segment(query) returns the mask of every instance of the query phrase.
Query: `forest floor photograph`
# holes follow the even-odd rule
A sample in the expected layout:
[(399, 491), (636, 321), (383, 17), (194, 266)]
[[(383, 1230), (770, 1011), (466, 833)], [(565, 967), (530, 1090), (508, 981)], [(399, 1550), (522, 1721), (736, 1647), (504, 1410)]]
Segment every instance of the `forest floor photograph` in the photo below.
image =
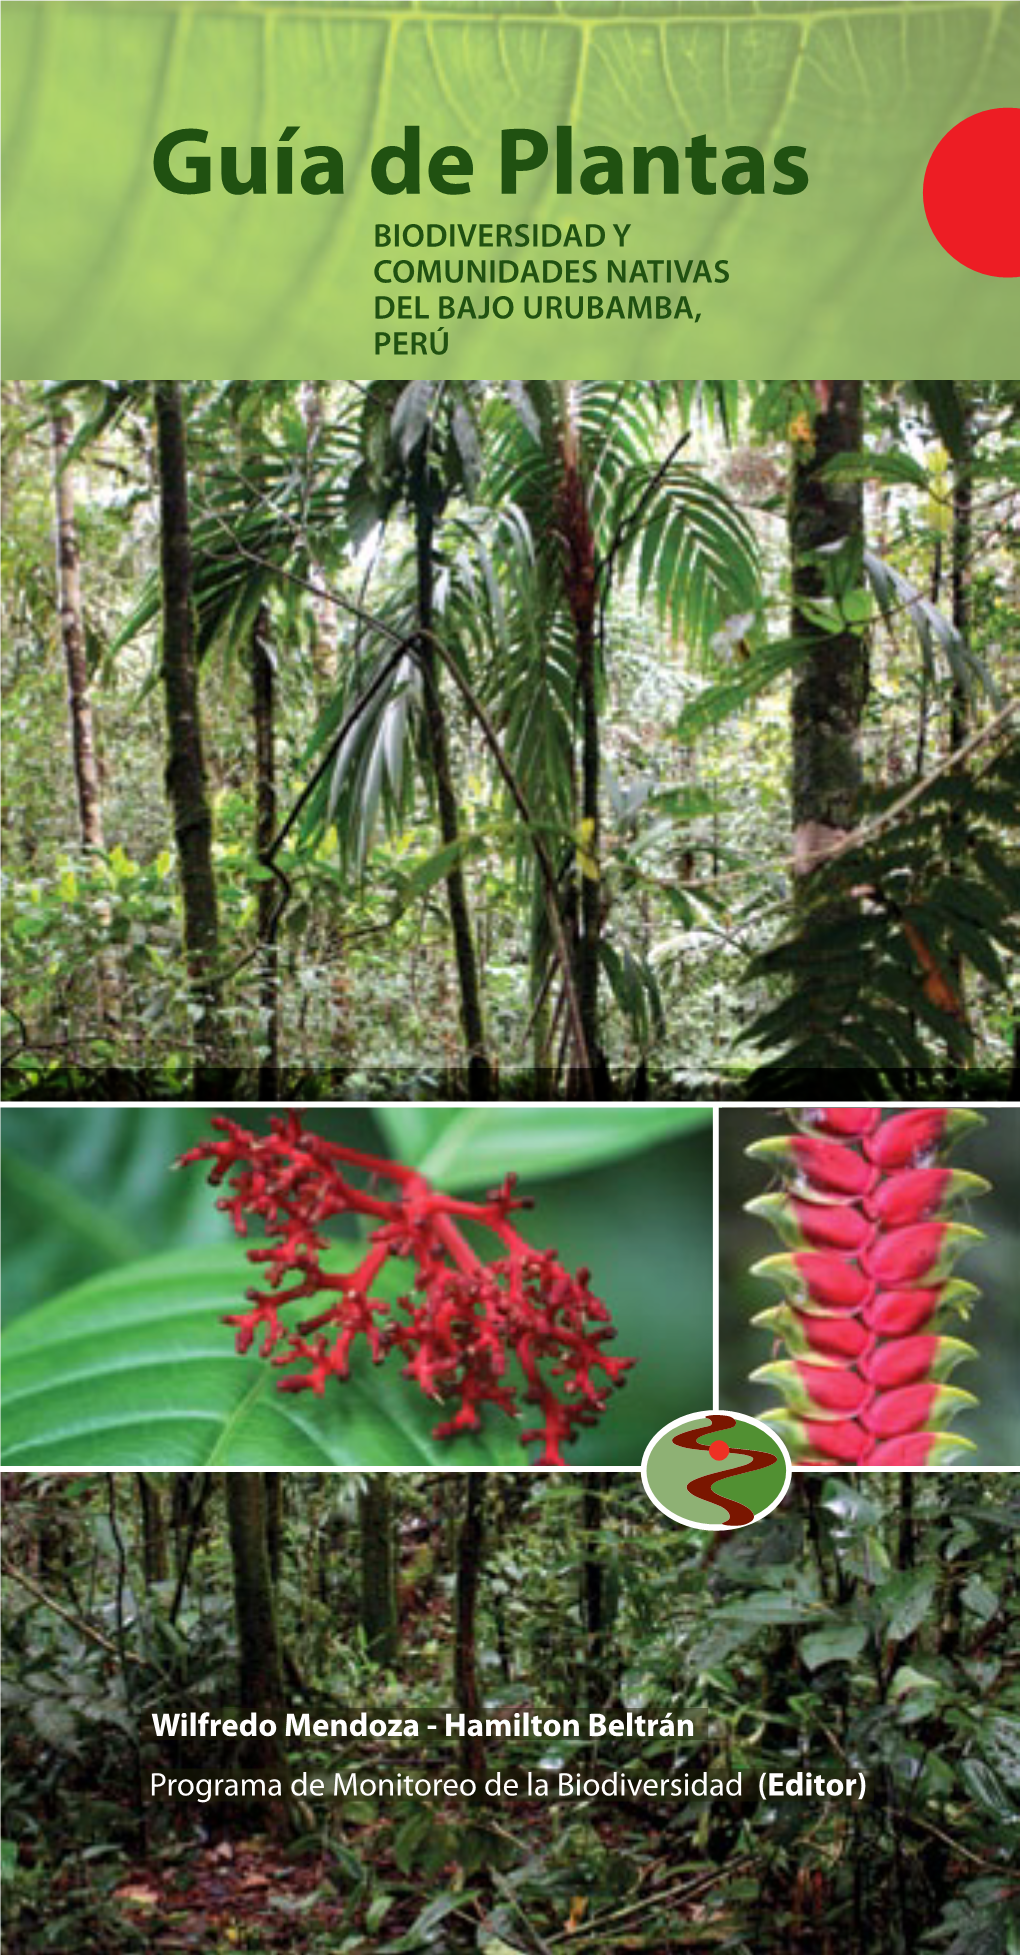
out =
[(441, 382), (6, 382), (3, 387), (4, 1095), (15, 1100), (771, 1099), (838, 1068), (846, 1098), (1017, 1097), (1017, 913), (1020, 390), (1010, 381)]
[(797, 1475), (783, 1503), (758, 1527), (707, 1533), (675, 1526), (652, 1509), (633, 1474), (582, 1475), (154, 1473), (5, 1475), (3, 1483), (5, 1949), (12, 1955), (83, 1949), (105, 1955), (164, 1951), (526, 1955), (732, 1950), (738, 1955), (1015, 1955), (1020, 1907), (1016, 1846), (1020, 1769), (1016, 1478), (973, 1473)]

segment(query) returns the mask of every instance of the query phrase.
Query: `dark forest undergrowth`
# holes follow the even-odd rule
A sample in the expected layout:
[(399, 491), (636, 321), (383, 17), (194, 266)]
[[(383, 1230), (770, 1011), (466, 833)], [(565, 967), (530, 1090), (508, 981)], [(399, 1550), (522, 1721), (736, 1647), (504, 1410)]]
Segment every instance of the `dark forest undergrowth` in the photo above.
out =
[[(740, 1950), (885, 1955), (922, 1947), (955, 1955), (1007, 1955), (1018, 1946), (1015, 1847), (1020, 1790), (1020, 1666), (1016, 1556), (1020, 1504), (1011, 1478), (975, 1475), (803, 1476), (764, 1526), (726, 1537), (679, 1530), (650, 1509), (633, 1475), (235, 1475), (9, 1476), (5, 1484), (5, 1890), (9, 1955), (49, 1950), (358, 1951)], [(153, 1711), (237, 1712), (273, 1715), (279, 1733), (256, 1740), (155, 1738)], [(579, 1724), (583, 1736), (444, 1738), (444, 1713), (510, 1718), (521, 1711)], [(350, 1719), (360, 1711), (379, 1721), (417, 1719), (418, 1737), (284, 1738), (286, 1715)], [(866, 1776), (867, 1799), (760, 1797), (760, 1773)], [(152, 1795), (152, 1774), (280, 1780), (282, 1797)], [(479, 1793), (422, 1799), (377, 1788), (412, 1773), (475, 1781)], [(653, 1735), (587, 1737), (591, 1713), (623, 1720), (625, 1712), (660, 1719)], [(341, 1773), (358, 1791), (319, 1798), (309, 1780)], [(515, 1778), (522, 1794), (489, 1797), (485, 1780)], [(664, 1735), (661, 1721), (684, 1717), (693, 1736)], [(594, 1776), (616, 1796), (574, 1791)]]

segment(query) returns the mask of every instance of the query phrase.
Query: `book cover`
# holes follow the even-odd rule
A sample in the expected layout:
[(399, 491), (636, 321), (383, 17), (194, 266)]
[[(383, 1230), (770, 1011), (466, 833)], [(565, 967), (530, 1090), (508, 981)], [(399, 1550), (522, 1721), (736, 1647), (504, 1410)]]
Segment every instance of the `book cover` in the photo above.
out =
[(1017, 685), (1020, 13), (1014, 4), (692, 4), (309, 0), (10, 0), (3, 7), (4, 819), (4, 1881), (10, 1948), (483, 1951), (667, 1949), (1011, 1955), (1017, 1946), (1018, 1608)]

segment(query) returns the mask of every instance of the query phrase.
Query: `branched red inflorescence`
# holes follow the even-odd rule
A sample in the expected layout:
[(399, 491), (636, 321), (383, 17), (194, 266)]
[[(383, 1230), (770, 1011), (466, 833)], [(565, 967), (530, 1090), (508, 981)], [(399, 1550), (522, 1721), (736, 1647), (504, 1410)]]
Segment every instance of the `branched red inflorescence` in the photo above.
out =
[(924, 1108), (889, 1115), (867, 1107), (790, 1109), (797, 1133), (758, 1141), (748, 1151), (779, 1169), (786, 1187), (747, 1204), (773, 1226), (789, 1250), (757, 1263), (754, 1273), (780, 1283), (785, 1301), (753, 1319), (781, 1339), (790, 1355), (763, 1365), (751, 1376), (779, 1387), (786, 1403), (762, 1416), (776, 1426), (800, 1463), (907, 1467), (940, 1464), (971, 1443), (943, 1429), (974, 1398), (944, 1381), (959, 1362), (977, 1355), (970, 1344), (943, 1332), (953, 1313), (965, 1314), (977, 1290), (951, 1274), (957, 1256), (980, 1237), (979, 1231), (946, 1218), (955, 1203), (987, 1191), (983, 1178), (942, 1165), (949, 1147), (982, 1117), (965, 1109)]
[[(328, 1378), (347, 1379), (353, 1343), (362, 1335), (376, 1364), (396, 1349), (407, 1358), (402, 1372), (433, 1399), (456, 1402), (452, 1416), (433, 1428), (436, 1439), (478, 1429), (486, 1402), (517, 1417), (517, 1387), (507, 1369), (512, 1352), (524, 1373), (524, 1400), (538, 1408), (541, 1423), (521, 1433), (521, 1443), (543, 1442), (537, 1465), (563, 1465), (562, 1446), (598, 1417), (634, 1359), (608, 1356), (601, 1347), (616, 1335), (606, 1306), (591, 1292), (586, 1268), (570, 1275), (553, 1250), (538, 1251), (522, 1238), (508, 1218), (531, 1203), (515, 1196), (513, 1175), (479, 1204), (447, 1197), (412, 1167), (333, 1144), (303, 1129), (298, 1114), (272, 1118), (269, 1136), (258, 1137), (226, 1117), (213, 1118), (224, 1139), (203, 1142), (183, 1155), (178, 1166), (209, 1160), (213, 1186), (231, 1177), (218, 1206), (229, 1213), (238, 1236), (247, 1236), (249, 1216), (262, 1219), (268, 1245), (248, 1250), (249, 1261), (265, 1266), (268, 1288), (247, 1291), (250, 1310), (227, 1316), (242, 1354), (258, 1339), (260, 1354), (282, 1369), (304, 1361), (308, 1369), (280, 1379), (280, 1390), (324, 1392)], [(374, 1222), (366, 1254), (355, 1270), (334, 1276), (322, 1268), (320, 1258), (330, 1245), (322, 1225), (343, 1213), (364, 1216)], [(395, 1307), (372, 1294), (378, 1276), (391, 1258), (415, 1264), (414, 1288)], [(504, 1252), (491, 1262), (479, 1257), (458, 1224), (479, 1223), (496, 1237)], [(330, 1297), (326, 1307), (289, 1325), (280, 1313), (323, 1292)], [(381, 1180), (395, 1185), (391, 1196), (376, 1192)], [(344, 1170), (369, 1177), (360, 1187)]]

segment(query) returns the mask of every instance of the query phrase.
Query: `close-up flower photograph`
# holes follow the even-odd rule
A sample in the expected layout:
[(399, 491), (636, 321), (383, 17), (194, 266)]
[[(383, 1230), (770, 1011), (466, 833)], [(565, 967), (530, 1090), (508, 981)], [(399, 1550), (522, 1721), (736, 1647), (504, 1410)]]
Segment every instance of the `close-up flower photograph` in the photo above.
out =
[(1020, 1394), (1016, 1385), (1020, 1314), (1020, 1130), (1017, 1109), (852, 1106), (720, 1112), (720, 1348), (723, 1402), (743, 1405), (779, 1433), (798, 1466), (833, 1469), (844, 1467), (1020, 1466)]
[(4, 1463), (12, 1466), (523, 1467), (634, 1465), (665, 1420), (709, 1403), (712, 1393), (712, 1109), (679, 1106), (446, 1108), (405, 1105), (271, 1113), (260, 1109), (60, 1107), (6, 1110), (2, 1120), (5, 1213), (3, 1379)]

